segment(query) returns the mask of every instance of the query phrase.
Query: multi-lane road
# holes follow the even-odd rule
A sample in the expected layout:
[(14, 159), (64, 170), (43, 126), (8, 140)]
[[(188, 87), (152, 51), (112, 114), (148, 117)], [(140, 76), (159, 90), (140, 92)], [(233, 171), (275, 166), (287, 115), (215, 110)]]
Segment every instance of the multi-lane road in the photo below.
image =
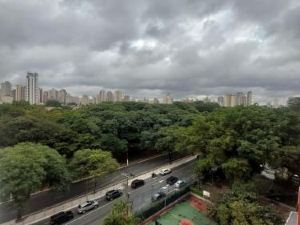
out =
[[(194, 161), (192, 161), (177, 167), (173, 169), (171, 174), (164, 176), (159, 176), (155, 179), (149, 178), (145, 180), (145, 185), (137, 189), (133, 189), (129, 188), (130, 200), (133, 204), (133, 211), (137, 212), (141, 209), (149, 206), (152, 204), (151, 199), (152, 194), (158, 192), (162, 187), (166, 185), (166, 179), (171, 176), (175, 176), (188, 182), (192, 179), (193, 175), (193, 169)], [(98, 199), (99, 203), (99, 208), (91, 211), (83, 215), (78, 215), (76, 212), (76, 208), (72, 209), (74, 213), (74, 219), (66, 224), (73, 225), (100, 225), (101, 223), (112, 207), (115, 201), (119, 201), (117, 200), (110, 202), (106, 201), (104, 197)], [(49, 224), (49, 220), (47, 219), (34, 224), (37, 225), (44, 225)], [(168, 191), (173, 192), (175, 188), (174, 186), (170, 186)]]
[[(40, 211), (46, 208), (51, 207), (62, 202), (65, 202), (80, 196), (84, 195), (85, 192), (86, 194), (87, 184), (86, 180), (81, 182), (73, 183), (70, 188), (67, 192), (61, 193), (55, 192), (51, 190), (42, 191), (31, 196), (30, 200), (27, 201), (24, 206), (23, 214), (27, 215), (33, 213)], [(96, 189), (101, 189), (108, 186), (112, 184), (118, 183), (124, 179), (124, 177), (120, 176), (120, 173), (125, 173), (137, 175), (150, 171), (156, 168), (166, 164), (169, 162), (167, 155), (163, 155), (158, 157), (135, 164), (120, 169), (106, 176), (97, 179)], [(0, 203), (0, 224), (7, 222), (16, 218), (17, 212), (16, 208), (12, 202)], [(93, 188), (93, 185), (91, 183), (90, 192)]]

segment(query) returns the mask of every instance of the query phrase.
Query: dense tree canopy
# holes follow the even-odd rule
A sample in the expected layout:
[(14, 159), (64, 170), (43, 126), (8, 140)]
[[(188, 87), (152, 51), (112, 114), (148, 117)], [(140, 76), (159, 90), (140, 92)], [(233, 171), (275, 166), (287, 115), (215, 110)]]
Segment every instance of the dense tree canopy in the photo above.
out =
[(11, 197), (20, 210), (24, 202), (29, 198), (31, 193), (39, 190), (43, 187), (55, 187), (61, 190), (65, 190), (70, 180), (69, 172), (66, 167), (66, 163), (64, 158), (58, 154), (56, 150), (50, 148), (39, 144), (27, 143), (20, 143), (17, 145), (1, 149), (0, 154), (0, 196), (2, 200), (6, 200)]
[[(282, 109), (277, 110), (265, 107), (252, 106), (250, 107), (244, 107), (226, 108), (216, 111), (204, 116), (200, 115), (194, 122), (192, 126), (186, 128), (180, 132), (179, 137), (186, 137), (184, 138), (178, 138), (174, 148), (200, 153), (202, 156), (196, 167), (197, 172), (208, 179), (215, 175), (220, 178), (226, 178), (227, 181), (231, 182), (242, 179), (246, 180), (250, 178), (255, 174), (260, 172), (265, 164), (277, 166), (278, 160), (281, 160), (282, 148), (289, 144), (297, 144), (299, 135), (299, 123), (289, 111)], [(289, 121), (292, 117), (295, 121)]]
[(194, 117), (201, 111), (209, 111), (217, 109), (217, 105), (213, 105), (208, 109), (206, 103), (177, 103), (173, 105), (153, 105), (145, 103), (125, 102), (121, 103), (105, 103), (97, 105), (92, 105), (73, 110), (69, 107), (63, 107), (48, 109), (47, 107), (39, 106), (31, 106), (27, 104), (0, 105), (0, 147), (11, 146), (23, 141), (29, 141), (44, 144), (54, 148), (61, 154), (70, 159), (77, 150), (86, 148), (93, 149), (102, 149), (111, 151), (114, 157), (121, 161), (123, 161), (128, 151), (129, 155), (141, 154), (145, 151), (149, 151), (156, 152), (155, 144), (159, 137), (158, 132), (163, 128), (174, 125), (185, 126), (191, 125)]
[(113, 159), (110, 152), (100, 150), (96, 149), (93, 150), (89, 149), (84, 149), (82, 150), (78, 150), (74, 155), (70, 163), (70, 168), (73, 173), (73, 176), (77, 179), (92, 176), (98, 176), (103, 175), (109, 172), (111, 172), (117, 168), (118, 168), (118, 164), (115, 159)]
[(256, 194), (245, 189), (240, 187), (234, 187), (229, 191), (227, 191), (219, 202), (217, 202), (215, 206), (211, 208), (210, 216), (217, 222), (221, 225), (226, 225), (230, 224), (235, 225), (281, 225), (283, 222), (281, 218), (277, 214), (274, 210), (269, 207), (263, 206), (259, 204), (257, 198)]

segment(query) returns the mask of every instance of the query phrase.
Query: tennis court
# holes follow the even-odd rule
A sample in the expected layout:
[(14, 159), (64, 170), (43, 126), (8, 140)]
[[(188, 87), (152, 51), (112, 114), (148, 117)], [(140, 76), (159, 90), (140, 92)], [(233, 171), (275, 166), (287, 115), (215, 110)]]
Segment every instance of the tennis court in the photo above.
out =
[[(191, 206), (190, 202), (186, 201), (176, 205), (175, 207), (168, 212), (164, 214), (158, 219), (156, 220), (162, 225), (216, 225), (216, 223), (215, 223), (210, 220), (203, 214), (193, 207)], [(148, 225), (155, 225), (155, 222), (153, 222)]]

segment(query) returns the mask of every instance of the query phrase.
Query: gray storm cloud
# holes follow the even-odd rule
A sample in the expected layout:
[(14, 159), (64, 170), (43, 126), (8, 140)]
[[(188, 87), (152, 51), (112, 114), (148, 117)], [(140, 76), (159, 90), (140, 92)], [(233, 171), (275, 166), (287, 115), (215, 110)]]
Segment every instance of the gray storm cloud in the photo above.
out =
[(24, 1), (12, 0), (0, 0), (0, 80), (9, 80), (15, 84), (24, 82), (26, 71), (37, 71), (40, 75), (40, 85), (44, 88), (66, 88), (77, 94), (97, 92), (101, 88), (122, 89), (129, 94), (155, 96), (169, 92), (176, 97), (183, 97), (189, 95), (218, 95), (233, 91), (241, 90), (246, 91), (252, 89), (260, 100), (300, 94), (300, 51), (300, 5), (298, 0), (230, 0), (226, 1), (220, 0), (154, 0), (150, 1), (142, 0), (92, 0), (88, 1), (78, 0), (47, 0), (43, 1), (33, 0)]

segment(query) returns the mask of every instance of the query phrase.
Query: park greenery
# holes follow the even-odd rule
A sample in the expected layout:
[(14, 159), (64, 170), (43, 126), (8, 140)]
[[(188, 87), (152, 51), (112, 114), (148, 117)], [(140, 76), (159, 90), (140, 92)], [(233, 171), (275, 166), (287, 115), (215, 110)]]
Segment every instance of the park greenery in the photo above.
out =
[(215, 206), (210, 208), (210, 216), (220, 225), (226, 225), (230, 224), (235, 225), (279, 225), (283, 224), (283, 221), (276, 211), (270, 207), (260, 205), (258, 202), (258, 197), (254, 190), (255, 187), (250, 187), (253, 185), (248, 183), (249, 184), (237, 185), (233, 186), (232, 189), (227, 191), (220, 200)]
[[(96, 177), (110, 172), (126, 161), (127, 156), (132, 157), (156, 154), (162, 152), (168, 153), (171, 160), (175, 152), (186, 154), (190, 153), (200, 155), (195, 168), (195, 172), (201, 182), (214, 181), (223, 182), (230, 186), (237, 182), (247, 182), (262, 171), (266, 165), (279, 171), (283, 168), (288, 178), (295, 174), (300, 174), (298, 164), (300, 157), (300, 100), (296, 98), (289, 101), (288, 107), (282, 107), (277, 109), (255, 105), (247, 107), (238, 106), (230, 108), (219, 107), (217, 103), (201, 102), (185, 103), (179, 102), (169, 105), (128, 102), (112, 103), (105, 103), (80, 107), (62, 106), (54, 102), (50, 102), (45, 106), (32, 106), (23, 102), (10, 105), (4, 104), (0, 106), (0, 199), (12, 198), (20, 209), (31, 193), (46, 187), (54, 187), (60, 190), (65, 190), (71, 181), (88, 177)], [(227, 204), (223, 210), (236, 209), (243, 205), (254, 210), (252, 214), (259, 214), (261, 209), (256, 207), (255, 202), (245, 202), (241, 197), (241, 201), (234, 201)], [(224, 219), (218, 216), (220, 222)]]
[(139, 223), (139, 219), (129, 212), (131, 207), (124, 202), (122, 201), (118, 201), (113, 207), (110, 214), (104, 219), (103, 225), (138, 225)]
[(24, 202), (30, 198), (30, 194), (44, 187), (54, 187), (60, 190), (64, 190), (70, 181), (70, 175), (66, 165), (65, 159), (57, 153), (57, 151), (41, 144), (25, 143), (20, 143), (12, 147), (8, 147), (1, 149), (0, 154), (0, 198), (6, 200), (11, 196), (18, 208), (18, 218), (21, 218), (21, 212)]

